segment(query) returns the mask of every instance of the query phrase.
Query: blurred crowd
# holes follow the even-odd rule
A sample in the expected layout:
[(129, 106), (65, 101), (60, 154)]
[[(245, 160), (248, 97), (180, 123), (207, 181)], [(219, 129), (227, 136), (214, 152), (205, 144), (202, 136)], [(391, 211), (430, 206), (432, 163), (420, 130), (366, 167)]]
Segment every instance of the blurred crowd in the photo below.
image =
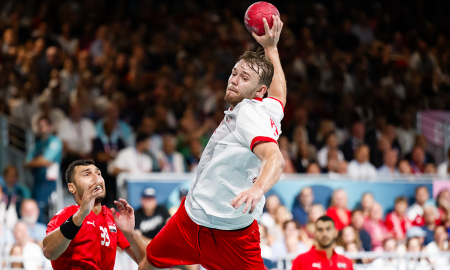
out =
[[(92, 158), (100, 169), (106, 182), (107, 196), (105, 203), (110, 206), (117, 193), (116, 176), (121, 173), (176, 172), (195, 171), (203, 149), (229, 106), (223, 99), (229, 74), (238, 56), (248, 49), (257, 49), (257, 44), (243, 26), (243, 14), (251, 2), (238, 0), (220, 1), (101, 0), (95, 1), (8, 0), (0, 2), (0, 111), (33, 130), (37, 134), (35, 147), (29, 151), (24, 165), (33, 173), (34, 185), (27, 188), (16, 183), (17, 171), (11, 167), (1, 183), (7, 195), (2, 199), (9, 205), (14, 205), (12, 198), (34, 198), (39, 211), (38, 221), (47, 223), (48, 200), (56, 185), (56, 181), (71, 162), (77, 159)], [(448, 110), (450, 106), (450, 20), (444, 11), (450, 8), (449, 1), (424, 1), (388, 0), (373, 1), (327, 0), (321, 1), (304, 0), (273, 2), (280, 11), (284, 27), (278, 47), (288, 86), (288, 100), (285, 109), (279, 146), (286, 160), (285, 173), (312, 173), (346, 174), (360, 179), (378, 176), (394, 176), (400, 173), (438, 173), (441, 177), (450, 173), (450, 163), (437, 161), (425, 137), (415, 133), (416, 113), (422, 110)], [(409, 224), (397, 214), (386, 220), (387, 232), (396, 240), (404, 240), (407, 232), (396, 225), (388, 225), (390, 218), (407, 225), (416, 221), (410, 217)], [(297, 224), (278, 221), (274, 241), (296, 230)], [(343, 218), (344, 227), (361, 214), (335, 211), (335, 215)], [(380, 223), (379, 209), (364, 209), (362, 214), (370, 222), (373, 210), (374, 224)], [(395, 243), (376, 236), (372, 246), (377, 248), (390, 247)], [(318, 216), (324, 209), (314, 204), (310, 210)], [(268, 205), (271, 219), (287, 221), (277, 215)], [(382, 235), (384, 231), (373, 225), (376, 233)], [(307, 233), (303, 233), (304, 244), (308, 247)], [(262, 223), (269, 233), (272, 226)], [(305, 220), (296, 220), (308, 228)]]
[(441, 251), (445, 252), (450, 251), (448, 244), (450, 228), (450, 190), (444, 190), (439, 193), (435, 201), (430, 199), (428, 188), (419, 185), (416, 189), (414, 202), (410, 205), (408, 199), (404, 197), (395, 198), (395, 205), (393, 209), (383, 209), (371, 193), (363, 194), (358, 205), (353, 209), (349, 209), (347, 205), (347, 193), (341, 189), (334, 190), (329, 206), (316, 203), (312, 187), (304, 187), (298, 195), (291, 211), (285, 206), (280, 203), (280, 198), (276, 195), (272, 195), (267, 198), (266, 209), (262, 216), (259, 224), (260, 228), (262, 255), (268, 268), (289, 269), (290, 261), (309, 250), (315, 243), (314, 239), (315, 223), (321, 216), (326, 215), (333, 219), (339, 232), (337, 236), (334, 249), (336, 253), (365, 251), (388, 252), (400, 254), (407, 252), (423, 252), (424, 256), (430, 254), (428, 258), (422, 258), (410, 261), (397, 258), (386, 258), (354, 260), (354, 263), (367, 264), (370, 269), (447, 269), (450, 262), (448, 257), (432, 256)]

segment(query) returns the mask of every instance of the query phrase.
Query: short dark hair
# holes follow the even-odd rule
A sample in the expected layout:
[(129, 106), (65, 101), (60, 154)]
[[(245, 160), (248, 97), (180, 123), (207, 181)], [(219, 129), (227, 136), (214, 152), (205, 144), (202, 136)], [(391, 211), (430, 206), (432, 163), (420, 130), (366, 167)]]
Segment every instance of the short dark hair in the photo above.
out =
[(6, 176), (9, 172), (14, 171), (17, 177), (18, 173), (18, 171), (16, 167), (12, 165), (7, 165), (9, 166), (6, 166), (3, 172), (3, 176), (6, 177)]
[(332, 222), (333, 226), (334, 227), (335, 227), (335, 223), (333, 219), (330, 217), (326, 215), (322, 216), (316, 221), (316, 223), (320, 221), (325, 222)]
[(75, 168), (78, 166), (84, 166), (95, 165), (94, 161), (89, 159), (85, 159), (87, 160), (77, 160), (71, 163), (66, 171), (65, 175), (65, 179), (67, 184), (75, 182), (74, 173)]
[(363, 214), (363, 213), (362, 209), (358, 208), (354, 209), (351, 213), (351, 217), (353, 217), (356, 213), (360, 212), (359, 213)]
[(151, 137), (147, 134), (141, 132), (137, 134), (136, 139), (136, 144), (137, 144), (146, 140), (150, 138)]
[(256, 51), (247, 51), (239, 57), (238, 62), (242, 60), (253, 70), (257, 73), (260, 77), (259, 83), (269, 88), (274, 74), (274, 67), (270, 59), (265, 55), (263, 50), (259, 49)]

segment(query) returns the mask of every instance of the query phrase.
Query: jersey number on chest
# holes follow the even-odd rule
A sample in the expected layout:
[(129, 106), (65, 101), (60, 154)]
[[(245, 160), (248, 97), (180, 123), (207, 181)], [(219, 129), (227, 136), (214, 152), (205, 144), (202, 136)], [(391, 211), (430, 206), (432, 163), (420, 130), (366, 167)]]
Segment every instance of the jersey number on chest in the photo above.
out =
[(108, 232), (108, 228), (101, 226), (100, 225), (101, 235), (101, 245), (106, 246), (108, 247), (110, 244), (110, 240)]

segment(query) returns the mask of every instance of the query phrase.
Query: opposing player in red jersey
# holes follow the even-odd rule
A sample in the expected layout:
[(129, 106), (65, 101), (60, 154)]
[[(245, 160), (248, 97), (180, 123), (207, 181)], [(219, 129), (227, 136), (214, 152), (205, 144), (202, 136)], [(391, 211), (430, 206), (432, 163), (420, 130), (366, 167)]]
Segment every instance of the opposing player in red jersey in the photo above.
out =
[[(249, 270), (263, 270), (264, 266), (261, 254), (259, 228), (256, 222), (261, 216), (265, 201), (264, 194), (276, 184), (280, 177), (284, 167), (284, 160), (276, 142), (281, 132), (281, 122), (286, 101), (286, 84), (278, 53), (277, 45), (282, 29), (282, 23), (279, 17), (273, 16), (273, 25), (271, 30), (265, 21), (265, 36), (258, 36), (253, 32), (253, 37), (263, 46), (265, 54), (248, 51), (243, 54), (232, 69), (224, 98), (232, 106), (225, 112), (225, 117), (210, 139), (203, 153), (187, 197), (174, 215), (148, 245), (134, 231), (134, 210), (124, 199), (117, 203), (120, 216), (114, 215), (116, 223), (130, 243), (138, 261), (140, 270), (149, 269), (153, 266), (159, 268), (168, 268), (178, 265), (200, 264), (208, 270), (230, 269)], [(269, 97), (264, 98), (267, 92)]]
[(47, 235), (43, 240), (44, 254), (47, 259), (51, 260), (53, 269), (94, 270), (94, 269), (111, 270), (114, 268), (117, 247), (121, 248), (132, 258), (136, 261), (134, 253), (125, 237), (122, 233), (116, 226), (110, 209), (105, 206), (101, 206), (101, 202), (105, 197), (105, 184), (100, 171), (91, 160), (79, 160), (72, 163), (67, 170), (66, 175), (66, 181), (70, 192), (72, 193), (77, 204), (64, 208), (55, 215), (48, 224)]

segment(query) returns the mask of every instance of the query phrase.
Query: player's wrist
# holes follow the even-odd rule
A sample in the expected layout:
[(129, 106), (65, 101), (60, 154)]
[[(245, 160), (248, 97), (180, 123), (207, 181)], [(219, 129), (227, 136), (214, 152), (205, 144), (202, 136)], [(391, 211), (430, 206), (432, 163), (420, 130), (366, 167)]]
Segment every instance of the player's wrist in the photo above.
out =
[(60, 226), (60, 230), (64, 237), (69, 240), (73, 240), (81, 228), (82, 223), (82, 221), (80, 225), (77, 225), (74, 221), (74, 215), (70, 217)]
[(276, 45), (269, 46), (265, 46), (264, 49), (266, 53), (271, 52), (278, 52), (277, 45), (275, 44)]

